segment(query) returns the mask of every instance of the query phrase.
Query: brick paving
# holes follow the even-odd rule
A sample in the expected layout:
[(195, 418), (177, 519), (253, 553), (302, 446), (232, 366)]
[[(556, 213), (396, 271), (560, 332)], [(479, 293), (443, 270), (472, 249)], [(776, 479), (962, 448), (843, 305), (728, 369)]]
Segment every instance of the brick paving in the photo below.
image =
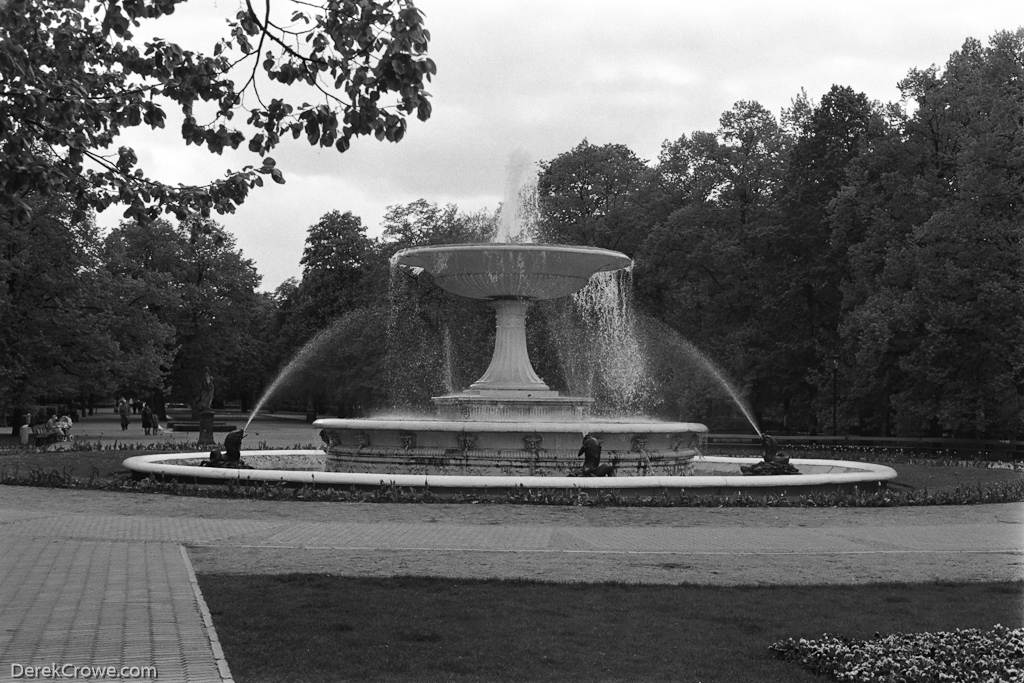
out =
[(12, 680), (18, 666), (157, 667), (160, 681), (225, 681), (231, 678), (193, 572), (269, 573), (312, 572), (366, 576), (427, 575), (453, 577), (720, 584), (852, 583), (872, 581), (979, 581), (1024, 579), (1024, 504), (859, 510), (576, 509), (508, 506), (336, 504), (219, 500), (0, 486), (0, 680)]
[[(28, 678), (22, 667), (56, 667), (63, 677), (88, 678), (75, 670), (81, 667), (115, 668), (115, 680), (141, 679), (144, 667), (154, 667), (159, 680), (220, 683), (223, 678), (178, 544), (146, 541), (133, 542), (4, 535), (0, 537), (0, 648), (0, 675), (7, 679)], [(34, 678), (56, 677), (43, 671)]]

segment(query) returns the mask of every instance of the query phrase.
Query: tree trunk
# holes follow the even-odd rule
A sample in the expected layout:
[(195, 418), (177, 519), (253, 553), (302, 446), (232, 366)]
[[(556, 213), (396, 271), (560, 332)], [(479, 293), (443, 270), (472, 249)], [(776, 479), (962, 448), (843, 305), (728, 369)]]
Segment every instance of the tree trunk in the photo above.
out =
[(153, 391), (150, 397), (150, 403), (154, 414), (158, 415), (162, 421), (167, 421), (166, 406), (166, 399), (162, 390), (160, 388)]

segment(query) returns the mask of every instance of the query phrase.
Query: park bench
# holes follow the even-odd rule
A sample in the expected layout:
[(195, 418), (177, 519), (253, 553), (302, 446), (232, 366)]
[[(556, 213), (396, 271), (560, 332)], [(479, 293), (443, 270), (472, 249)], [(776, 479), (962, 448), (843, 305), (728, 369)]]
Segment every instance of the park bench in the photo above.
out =
[(55, 443), (64, 439), (64, 434), (60, 429), (54, 428), (49, 428), (44, 424), (38, 424), (32, 427), (32, 435), (35, 445), (40, 446)]

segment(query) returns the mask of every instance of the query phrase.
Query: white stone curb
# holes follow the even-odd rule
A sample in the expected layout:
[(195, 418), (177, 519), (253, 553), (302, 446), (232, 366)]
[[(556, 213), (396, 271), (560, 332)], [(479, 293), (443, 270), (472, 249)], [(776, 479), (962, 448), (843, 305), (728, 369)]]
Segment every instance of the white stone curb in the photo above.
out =
[[(205, 459), (209, 454), (199, 452), (134, 456), (123, 461), (125, 467), (137, 473), (212, 480), (301, 484), (354, 485), (370, 486), (383, 485), (418, 488), (425, 487), (441, 490), (448, 488), (506, 489), (515, 487), (545, 489), (618, 490), (659, 488), (688, 491), (721, 488), (756, 489), (765, 487), (791, 489), (795, 495), (806, 487), (837, 484), (850, 485), (874, 483), (895, 479), (898, 473), (890, 467), (871, 463), (817, 459), (793, 459), (789, 462), (796, 467), (816, 469), (821, 473), (767, 476), (745, 475), (642, 476), (601, 477), (532, 476), (380, 474), (258, 469), (236, 469), (174, 464), (174, 460)], [(698, 462), (739, 465), (760, 463), (761, 458), (745, 458), (710, 456), (700, 456)], [(267, 454), (290, 455), (315, 455), (323, 452), (314, 450), (283, 450), (279, 451), (243, 451), (241, 456)]]
[(212, 651), (223, 683), (234, 683), (234, 682), (212, 621), (212, 616), (203, 597), (190, 559), (187, 550), (183, 544), (179, 547), (192, 588), (209, 637)]

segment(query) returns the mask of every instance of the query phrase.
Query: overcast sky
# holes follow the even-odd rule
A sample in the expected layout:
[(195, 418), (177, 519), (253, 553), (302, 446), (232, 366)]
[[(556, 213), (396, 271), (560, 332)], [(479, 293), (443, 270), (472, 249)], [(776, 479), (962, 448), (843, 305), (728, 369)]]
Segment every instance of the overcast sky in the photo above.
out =
[[(454, 203), (467, 212), (498, 207), (509, 155), (521, 150), (537, 161), (551, 159), (587, 139), (594, 144), (621, 143), (646, 160), (656, 159), (663, 141), (699, 130), (716, 130), (720, 115), (739, 100), (756, 100), (777, 115), (803, 88), (815, 102), (834, 84), (849, 86), (883, 102), (898, 100), (897, 82), (913, 67), (942, 66), (969, 36), (985, 42), (993, 33), (1024, 26), (1020, 2), (1009, 0), (906, 1), (752, 0), (610, 2), (603, 0), (417, 0), (432, 36), (429, 52), (439, 71), (430, 86), (434, 115), (425, 123), (412, 119), (406, 136), (398, 145), (360, 137), (346, 154), (312, 148), (301, 139), (285, 143), (272, 153), (288, 182), (257, 189), (234, 215), (215, 217), (234, 234), (245, 255), (256, 262), (265, 290), (274, 290), (284, 279), (301, 276), (300, 260), (307, 228), (330, 210), (353, 211), (375, 236), (386, 207), (422, 198), (441, 204)], [(259, 162), (249, 153), (220, 156), (184, 146), (179, 137), (132, 133), (141, 165), (153, 177), (172, 182), (205, 182), (230, 168)], [(210, 50), (238, 0), (192, 0), (172, 17), (154, 22), (151, 31), (193, 49)], [(124, 208), (100, 215), (100, 225), (115, 226)]]

